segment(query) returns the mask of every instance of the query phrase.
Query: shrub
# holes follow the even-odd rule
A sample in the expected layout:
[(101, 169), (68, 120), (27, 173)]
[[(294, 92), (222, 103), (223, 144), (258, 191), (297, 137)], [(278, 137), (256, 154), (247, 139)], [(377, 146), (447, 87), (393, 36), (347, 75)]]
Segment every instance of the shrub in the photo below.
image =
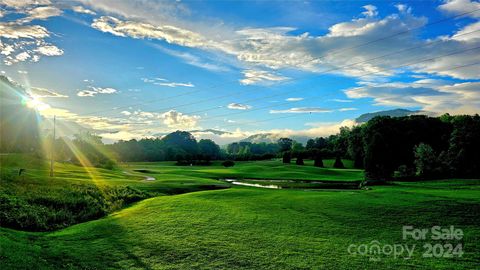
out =
[(398, 168), (394, 173), (394, 177), (397, 179), (411, 179), (415, 177), (415, 170), (405, 165), (402, 165), (398, 167)]
[(291, 162), (291, 153), (287, 151), (288, 152), (284, 152), (283, 155), (283, 163), (288, 164), (292, 163)]
[(78, 223), (99, 218), (104, 216), (123, 207), (128, 204), (150, 197), (150, 195), (129, 186), (107, 187), (81, 184), (77, 184), (60, 186), (56, 185), (48, 186), (42, 186), (30, 183), (21, 187), (11, 184), (3, 185), (0, 189), (0, 226), (19, 230), (36, 231), (46, 231), (60, 229)]
[(323, 161), (320, 155), (316, 155), (314, 159), (314, 166), (317, 167), (324, 167)]
[(222, 162), (222, 165), (225, 167), (233, 167), (235, 164), (233, 161), (229, 160)]
[(334, 168), (342, 169), (345, 168), (345, 167), (340, 157), (337, 156), (333, 165)]
[(296, 165), (304, 165), (303, 157), (300, 155), (299, 155), (296, 160)]

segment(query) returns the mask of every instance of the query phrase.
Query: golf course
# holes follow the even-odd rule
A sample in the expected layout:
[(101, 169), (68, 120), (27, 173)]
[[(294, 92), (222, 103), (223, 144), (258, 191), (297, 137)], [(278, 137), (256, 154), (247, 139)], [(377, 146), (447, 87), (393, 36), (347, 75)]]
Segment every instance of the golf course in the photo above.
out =
[(327, 0), (0, 0), (0, 270), (419, 270), (480, 270), (480, 0), (357, 1)]
[[(56, 192), (77, 191), (87, 189), (106, 190), (131, 187), (137, 197), (133, 203), (119, 204), (103, 217), (55, 230), (32, 232), (0, 228), (0, 259), (3, 269), (336, 269), (361, 269), (365, 268), (390, 269), (474, 269), (478, 266), (480, 245), (480, 180), (462, 180), (454, 179), (391, 183), (362, 189), (321, 189), (291, 186), (279, 189), (273, 189), (233, 185), (221, 180), (226, 178), (245, 179), (257, 181), (289, 179), (291, 183), (298, 181), (306, 182), (317, 180), (350, 182), (362, 179), (363, 171), (348, 168), (341, 170), (329, 167), (333, 161), (325, 160), (325, 168), (312, 167), (309, 160), (304, 166), (282, 164), (280, 160), (238, 162), (234, 167), (226, 168), (214, 162), (212, 166), (175, 166), (173, 162), (141, 163), (127, 163), (114, 170), (82, 167), (69, 164), (55, 163), (56, 178), (48, 177), (48, 163), (23, 155), (1, 155), (2, 174), (11, 176), (8, 180), (3, 180), (1, 188), (2, 208), (8, 203), (29, 204), (59, 205), (68, 210), (65, 196), (57, 196)], [(463, 230), (463, 256), (423, 258), (425, 240), (402, 239), (402, 228), (405, 225), (421, 228), (452, 225)], [(349, 252), (349, 245), (370, 244), (373, 240), (383, 244), (417, 244), (411, 257), (368, 254), (362, 256)], [(12, 172), (18, 171), (21, 160), (30, 160), (23, 176), (12, 176)], [(54, 207), (47, 210), (59, 213)]]

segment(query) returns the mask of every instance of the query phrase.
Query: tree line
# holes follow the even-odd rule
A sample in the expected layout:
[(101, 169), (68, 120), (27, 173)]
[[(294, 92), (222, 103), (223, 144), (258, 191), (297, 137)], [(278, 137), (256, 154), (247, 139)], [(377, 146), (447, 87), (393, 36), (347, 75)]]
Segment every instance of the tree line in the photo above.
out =
[(365, 168), (366, 179), (385, 180), (396, 178), (410, 179), (414, 177), (427, 178), (446, 178), (450, 177), (473, 178), (480, 178), (480, 115), (463, 115), (453, 116), (446, 114), (440, 117), (431, 117), (420, 115), (397, 117), (380, 116), (372, 119), (366, 123), (352, 128), (341, 128), (340, 132), (329, 139), (333, 146), (332, 150), (340, 157), (352, 159), (356, 168)]

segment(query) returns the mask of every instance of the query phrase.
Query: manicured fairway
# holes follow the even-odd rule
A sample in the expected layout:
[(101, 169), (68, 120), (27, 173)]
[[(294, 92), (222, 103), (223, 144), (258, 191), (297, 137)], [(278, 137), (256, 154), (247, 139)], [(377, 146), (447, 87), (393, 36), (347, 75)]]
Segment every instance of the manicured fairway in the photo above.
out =
[(223, 178), (256, 179), (290, 179), (294, 180), (353, 181), (364, 179), (363, 170), (353, 169), (350, 161), (344, 161), (346, 169), (336, 169), (332, 168), (333, 160), (325, 160), (324, 163), (326, 167), (322, 168), (313, 167), (313, 161), (307, 160), (303, 166), (293, 164), (282, 164), (280, 160), (269, 160), (267, 161), (250, 161), (236, 162), (235, 167), (226, 168), (221, 166), (220, 162), (214, 162), (212, 166), (175, 166), (173, 162), (143, 163), (131, 163), (125, 168), (132, 169), (148, 170), (147, 174), (158, 174), (162, 179), (164, 175), (174, 175), (190, 177), (196, 177), (216, 179)]
[[(461, 269), (473, 269), (478, 266), (480, 246), (480, 205), (480, 181), (450, 180), (421, 183), (396, 184), (391, 186), (377, 187), (367, 191), (338, 191), (310, 192), (287, 190), (271, 190), (237, 187), (225, 190), (199, 192), (148, 199), (103, 219), (73, 226), (60, 231), (48, 233), (23, 233), (5, 229), (1, 230), (1, 254), (3, 269), (23, 268), (55, 269), (69, 267), (73, 269), (182, 269), (201, 268), (234, 269), (238, 268), (255, 269), (337, 269), (384, 268)], [(421, 247), (425, 242), (418, 242), (418, 250), (410, 260), (382, 256), (379, 261), (372, 261), (367, 257), (350, 255), (347, 251), (348, 245), (367, 243), (376, 240), (382, 243), (403, 243), (401, 232), (402, 225), (410, 225), (420, 228), (428, 228), (434, 225), (454, 225), (462, 229), (465, 235), (463, 240), (465, 253), (462, 258), (421, 258)], [(412, 239), (409, 244), (417, 244)]]

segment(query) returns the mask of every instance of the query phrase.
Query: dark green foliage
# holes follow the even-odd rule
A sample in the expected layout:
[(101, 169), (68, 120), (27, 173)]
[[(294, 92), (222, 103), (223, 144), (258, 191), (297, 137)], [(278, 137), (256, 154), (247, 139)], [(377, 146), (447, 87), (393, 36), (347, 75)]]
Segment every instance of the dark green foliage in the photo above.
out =
[(453, 131), (450, 136), (448, 152), (448, 160), (449, 168), (455, 176), (470, 178), (476, 178), (480, 177), (480, 118), (479, 114), (474, 116), (460, 116), (450, 117), (449, 121), (453, 126)]
[(422, 143), (414, 147), (415, 160), (416, 172), (417, 175), (423, 178), (433, 178), (440, 175), (440, 164), (438, 160), (438, 156), (437, 155), (430, 145)]
[(297, 157), (296, 161), (296, 165), (304, 165), (304, 163), (303, 158), (301, 154), (300, 153)]
[[(89, 132), (82, 132), (84, 133), (76, 134), (71, 143), (82, 153), (82, 157), (74, 154), (71, 155), (70, 160), (77, 165), (88, 166), (88, 165), (112, 170), (115, 166), (115, 162), (113, 161), (113, 157), (108, 152), (107, 148), (101, 140), (101, 137)], [(78, 159), (85, 158), (89, 164), (85, 164), (84, 161)]]
[(391, 157), (392, 153), (390, 152), (389, 145), (385, 143), (385, 139), (381, 133), (376, 133), (364, 139), (367, 143), (368, 142), (365, 146), (365, 160), (364, 158), (366, 178), (370, 179), (383, 180), (390, 178), (392, 175), (394, 170), (394, 166), (391, 162)]
[(286, 164), (290, 164), (291, 162), (291, 153), (287, 151), (288, 152), (285, 152), (283, 153), (282, 162)]
[(405, 165), (408, 167), (413, 167), (415, 158), (412, 150), (414, 146), (423, 143), (428, 144), (439, 153), (448, 147), (448, 143), (449, 137), (452, 131), (452, 126), (438, 118), (434, 118), (418, 115), (414, 116), (397, 118), (383, 117), (376, 117), (369, 121), (363, 128), (362, 135), (364, 143), (364, 150), (365, 154), (364, 163), (367, 178), (380, 180), (384, 180), (392, 178), (394, 171), (401, 165)]
[(179, 165), (188, 165), (192, 163), (198, 164), (202, 163), (206, 165), (209, 161), (223, 158), (220, 147), (211, 140), (202, 139), (197, 143), (196, 139), (189, 132), (181, 131), (177, 131), (167, 135), (161, 139), (147, 139), (124, 141), (117, 142), (109, 146), (112, 152), (116, 153), (117, 157), (120, 161), (177, 161)]
[(280, 148), (278, 144), (274, 143), (267, 143), (263, 142), (259, 143), (245, 142), (237, 142), (226, 145), (226, 153), (228, 157), (237, 160), (262, 160), (271, 159), (275, 157), (278, 153)]
[(342, 169), (345, 168), (345, 167), (340, 157), (337, 156), (333, 165), (334, 168)]
[(280, 148), (280, 151), (283, 152), (292, 150), (293, 140), (289, 138), (280, 138), (277, 142)]
[(415, 170), (414, 168), (406, 166), (407, 165), (400, 165), (396, 171), (394, 173), (394, 178), (397, 180), (410, 180), (414, 179), (415, 175), (416, 175)]
[(222, 165), (225, 167), (233, 167), (235, 165), (234, 161), (230, 160), (225, 160), (227, 161), (222, 162)]
[(211, 140), (207, 139), (201, 139), (198, 143), (198, 145), (199, 155), (201, 159), (210, 160), (215, 160), (220, 158), (220, 148), (216, 143)]
[(317, 167), (324, 167), (324, 166), (323, 162), (322, 157), (321, 155), (317, 153), (314, 158), (314, 166)]
[(365, 154), (364, 152), (363, 131), (363, 127), (361, 126), (354, 126), (350, 131), (350, 133), (347, 140), (348, 140), (348, 144), (347, 151), (348, 155), (354, 162), (354, 167), (359, 169), (364, 167), (364, 158)]
[(11, 182), (20, 180), (11, 180), (3, 183), (0, 189), (0, 226), (5, 227), (22, 230), (35, 231), (45, 231), (63, 228), (78, 223), (102, 217), (129, 204), (150, 197), (145, 193), (128, 186), (110, 187), (99, 187), (87, 184), (81, 184), (41, 186), (27, 183), (23, 185), (19, 185)]

